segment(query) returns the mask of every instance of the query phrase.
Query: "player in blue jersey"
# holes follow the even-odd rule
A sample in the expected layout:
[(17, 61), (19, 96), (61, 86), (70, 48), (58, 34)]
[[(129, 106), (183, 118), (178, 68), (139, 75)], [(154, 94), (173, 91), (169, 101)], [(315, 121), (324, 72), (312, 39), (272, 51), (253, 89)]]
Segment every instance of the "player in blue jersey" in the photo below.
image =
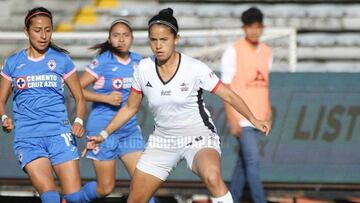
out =
[[(133, 41), (133, 36), (132, 29), (128, 21), (121, 19), (117, 19), (110, 25), (108, 40), (105, 42), (94, 46), (91, 48), (98, 51), (98, 55), (93, 59), (80, 79), (80, 81), (86, 100), (93, 102), (92, 106), (92, 110), (89, 115), (86, 128), (86, 135), (98, 135), (100, 132), (115, 115), (121, 106), (126, 103), (130, 90), (133, 78), (134, 67), (138, 64), (142, 57), (139, 54), (129, 51)], [(119, 156), (131, 177), (134, 172), (137, 162), (144, 148), (144, 143), (140, 128), (137, 122), (136, 116), (133, 116), (124, 126), (113, 133), (113, 136), (100, 145), (97, 149), (88, 151), (86, 157), (92, 159), (97, 178), (97, 191), (99, 195), (104, 197), (110, 194), (113, 190), (115, 184), (116, 160)], [(93, 83), (92, 91), (85, 88)], [(153, 198), (150, 202), (154, 202)]]
[[(89, 202), (97, 194), (89, 189), (94, 183), (86, 184), (82, 190), (78, 163), (79, 155), (74, 136), (81, 137), (84, 132), (82, 119), (86, 112), (85, 99), (82, 93), (78, 77), (73, 63), (65, 50), (51, 43), (53, 28), (52, 13), (45, 8), (37, 7), (28, 12), (25, 18), (25, 26), (24, 31), (29, 40), (29, 47), (8, 57), (1, 72), (0, 95), (0, 112), (3, 129), (8, 132), (15, 130), (14, 151), (23, 170), (28, 174), (34, 187), (39, 193), (43, 203), (61, 203), (60, 195), (55, 184), (53, 174), (53, 170), (59, 179), (65, 200), (69, 203)], [(67, 85), (76, 102), (76, 118), (74, 122), (69, 121), (65, 105), (64, 84)], [(5, 106), (12, 89), (13, 96), (13, 109), (15, 128), (11, 119), (6, 114)]]

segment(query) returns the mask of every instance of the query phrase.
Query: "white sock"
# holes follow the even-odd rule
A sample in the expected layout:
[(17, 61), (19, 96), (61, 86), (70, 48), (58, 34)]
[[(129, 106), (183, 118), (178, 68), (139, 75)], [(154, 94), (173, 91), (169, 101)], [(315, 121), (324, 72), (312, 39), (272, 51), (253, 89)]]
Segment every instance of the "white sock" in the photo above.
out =
[(224, 196), (218, 197), (213, 197), (211, 198), (212, 202), (213, 203), (233, 203), (233, 201), (231, 193), (228, 191)]

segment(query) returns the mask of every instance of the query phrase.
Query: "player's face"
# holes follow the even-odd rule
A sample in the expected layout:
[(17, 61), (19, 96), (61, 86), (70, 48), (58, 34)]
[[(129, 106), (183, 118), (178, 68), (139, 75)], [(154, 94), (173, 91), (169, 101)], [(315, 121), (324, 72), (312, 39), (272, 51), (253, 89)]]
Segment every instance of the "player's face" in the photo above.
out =
[(256, 22), (249, 25), (244, 25), (243, 27), (245, 34), (245, 38), (252, 43), (256, 44), (257, 43), (259, 42), (261, 34), (262, 34), (263, 30), (263, 24)]
[(118, 24), (114, 25), (110, 33), (109, 38), (109, 43), (114, 47), (120, 52), (125, 53), (129, 52), (130, 49), (132, 44), (133, 39), (131, 31), (128, 26), (122, 23), (116, 23)]
[(39, 52), (44, 52), (48, 47), (50, 43), (52, 34), (52, 26), (51, 21), (49, 17), (43, 16), (39, 16), (33, 17), (30, 21), (29, 27), (25, 28), (25, 33), (28, 37), (30, 42), (30, 46)]
[(155, 24), (150, 27), (149, 34), (150, 45), (152, 50), (156, 57), (158, 61), (165, 61), (170, 58), (171, 55), (174, 54), (176, 45), (178, 40), (178, 36), (175, 36), (170, 27), (160, 24)]

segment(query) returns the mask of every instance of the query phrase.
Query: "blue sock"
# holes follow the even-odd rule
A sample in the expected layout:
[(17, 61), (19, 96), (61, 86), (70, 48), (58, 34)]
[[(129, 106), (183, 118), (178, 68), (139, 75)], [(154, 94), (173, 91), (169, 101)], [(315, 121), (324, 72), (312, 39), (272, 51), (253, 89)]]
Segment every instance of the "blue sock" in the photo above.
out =
[(155, 200), (156, 199), (152, 196), (148, 203), (156, 203)]
[(49, 191), (42, 193), (41, 196), (42, 203), (60, 203), (60, 196), (59, 192), (55, 191)]
[(96, 181), (91, 182), (87, 183), (86, 183), (81, 190), (83, 193), (83, 199), (85, 203), (89, 202), (98, 198), (100, 198), (100, 196), (96, 191)]
[(64, 198), (66, 201), (66, 203), (81, 203), (85, 202), (83, 200), (83, 193), (81, 190), (80, 192), (76, 192), (69, 194), (65, 195)]

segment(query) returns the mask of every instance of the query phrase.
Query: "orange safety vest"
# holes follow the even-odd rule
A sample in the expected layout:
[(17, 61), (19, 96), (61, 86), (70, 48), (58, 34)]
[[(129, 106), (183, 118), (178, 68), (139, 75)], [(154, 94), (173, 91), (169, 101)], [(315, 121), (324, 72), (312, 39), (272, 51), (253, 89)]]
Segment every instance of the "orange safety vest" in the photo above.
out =
[[(241, 96), (257, 119), (261, 120), (265, 120), (269, 119), (269, 115), (271, 111), (271, 108), (269, 96), (269, 69), (271, 65), (272, 61), (272, 51), (270, 47), (263, 43), (260, 43), (256, 50), (250, 43), (243, 38), (234, 44), (236, 52), (236, 62), (237, 68), (235, 72), (234, 76), (230, 84), (231, 89)], [(233, 112), (235, 116), (239, 121), (246, 120), (243, 116), (233, 109)]]

